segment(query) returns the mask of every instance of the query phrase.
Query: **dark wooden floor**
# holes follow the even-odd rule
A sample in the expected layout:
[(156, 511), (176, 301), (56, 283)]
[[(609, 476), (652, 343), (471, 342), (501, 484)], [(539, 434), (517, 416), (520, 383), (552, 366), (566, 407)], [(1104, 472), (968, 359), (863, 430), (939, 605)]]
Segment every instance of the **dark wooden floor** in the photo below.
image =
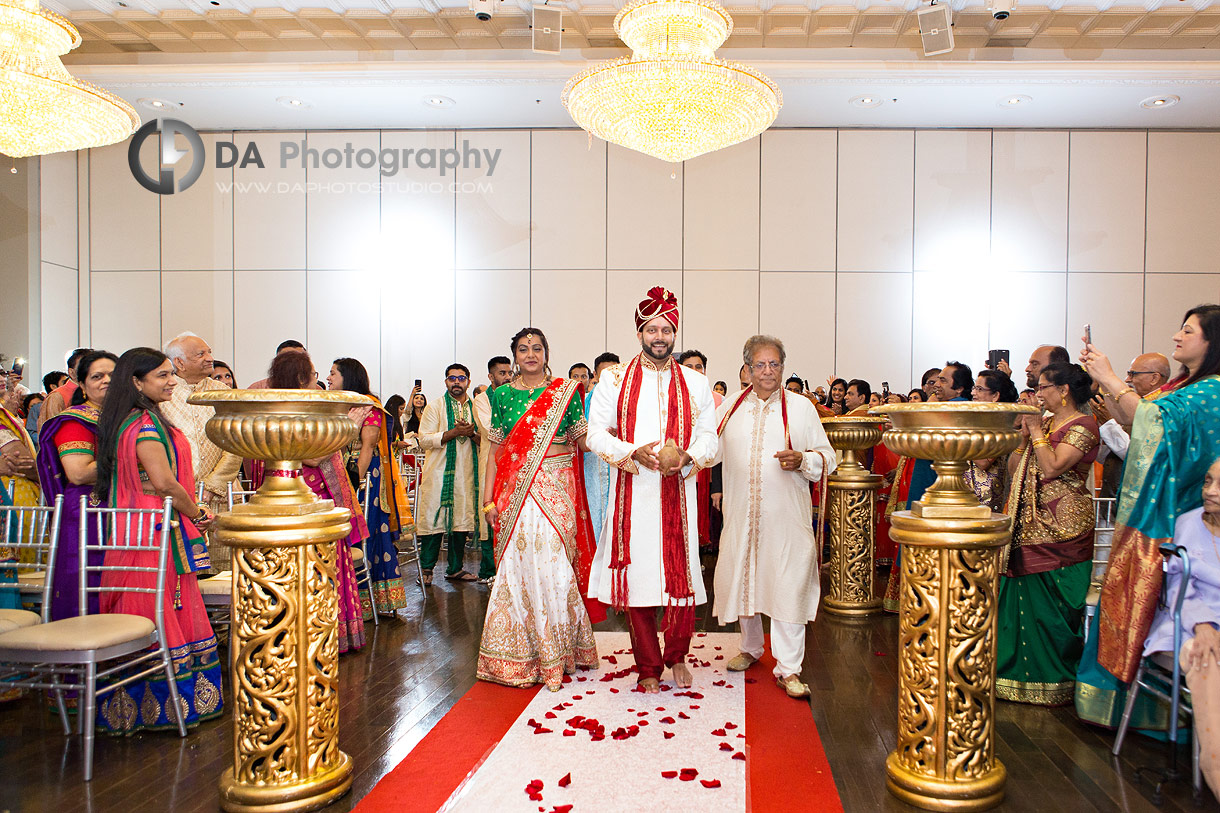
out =
[[(367, 647), (341, 658), (341, 745), (357, 765), (352, 792), (327, 811), (347, 812), (405, 755), (471, 686), (488, 588), (442, 581), (432, 587), (426, 609), (421, 612), (417, 592), (408, 592), (412, 605), (378, 627), (369, 626)], [(218, 809), (216, 783), (231, 754), (231, 722), (228, 716), (201, 726), (183, 740), (170, 733), (97, 740), (95, 778), (89, 783), (81, 782), (79, 739), (62, 737), (57, 719), (44, 711), (39, 700), (28, 698), (0, 706), (0, 813), (27, 811), (123, 813), (210, 811)], [(896, 698), (896, 617), (888, 615), (860, 623), (839, 622), (823, 615), (811, 626), (804, 675), (813, 689), (812, 710), (846, 811), (910, 811), (884, 790), (884, 761), (895, 740)], [(1150, 787), (1130, 781), (1136, 766), (1165, 764), (1164, 747), (1133, 735), (1118, 763), (1110, 762), (1111, 734), (1080, 724), (1070, 708), (1050, 710), (1000, 702), (998, 709), (999, 756), (1009, 770), (1008, 797), (1000, 811), (1220, 811), (1209, 791), (1201, 808), (1192, 805), (1188, 780), (1168, 788), (1160, 809), (1150, 804)], [(720, 631), (705, 606), (702, 628)], [(613, 615), (603, 628), (621, 628)], [(792, 713), (806, 713), (796, 700)], [(804, 810), (796, 798), (791, 810)]]

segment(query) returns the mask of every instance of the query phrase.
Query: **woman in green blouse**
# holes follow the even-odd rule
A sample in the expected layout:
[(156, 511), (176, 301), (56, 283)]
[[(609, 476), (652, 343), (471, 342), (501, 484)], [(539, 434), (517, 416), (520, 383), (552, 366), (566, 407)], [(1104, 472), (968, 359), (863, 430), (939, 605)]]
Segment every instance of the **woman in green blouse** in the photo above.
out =
[(479, 654), (477, 678), (514, 686), (526, 686), (542, 682), (553, 692), (561, 686), (564, 674), (574, 672), (577, 666), (595, 668), (599, 663), (585, 599), (594, 546), (581, 465), (586, 427), (580, 386), (572, 380), (550, 378), (546, 337), (536, 328), (524, 328), (511, 340), (515, 378), (507, 385), (496, 388), (491, 395), (490, 455), (482, 493), (490, 496), (483, 509), (495, 531), (496, 580), (489, 600)]

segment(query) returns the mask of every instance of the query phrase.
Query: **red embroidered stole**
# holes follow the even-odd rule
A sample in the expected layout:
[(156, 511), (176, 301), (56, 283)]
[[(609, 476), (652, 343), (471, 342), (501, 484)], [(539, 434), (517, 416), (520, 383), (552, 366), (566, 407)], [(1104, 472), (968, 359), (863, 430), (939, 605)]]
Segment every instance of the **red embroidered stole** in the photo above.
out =
[[(493, 495), (499, 514), (495, 530), (495, 562), (499, 565), (506, 549), (513, 539), (516, 525), (542, 463), (573, 397), (579, 397), (580, 386), (573, 380), (555, 379), (531, 405), (516, 423), (499, 449)], [(574, 536), (573, 566), (581, 596), (593, 623), (605, 619), (604, 607), (595, 600), (586, 598), (595, 546), (595, 542), (583, 477), (583, 455), (577, 450), (573, 453), (575, 489), (574, 499), (576, 523)], [(544, 501), (537, 502), (565, 544), (569, 535), (558, 526)]]
[[(687, 510), (684, 483), (682, 476), (661, 477), (661, 549), (665, 592), (668, 597), (662, 627), (667, 631), (672, 629), (679, 635), (690, 635), (694, 628), (694, 600), (687, 548)], [(617, 473), (616, 501), (611, 531), (610, 569), (612, 606), (623, 611), (628, 605), (628, 569), (630, 565), (631, 518), (634, 475), (619, 469)], [(671, 380), (668, 388), (666, 426), (662, 441), (673, 439), (680, 449), (688, 449), (693, 433), (693, 410), (689, 391), (679, 364), (670, 361)], [(627, 364), (618, 403), (618, 422), (620, 437), (628, 443), (635, 444), (635, 427), (643, 373), (641, 355), (637, 355)]]

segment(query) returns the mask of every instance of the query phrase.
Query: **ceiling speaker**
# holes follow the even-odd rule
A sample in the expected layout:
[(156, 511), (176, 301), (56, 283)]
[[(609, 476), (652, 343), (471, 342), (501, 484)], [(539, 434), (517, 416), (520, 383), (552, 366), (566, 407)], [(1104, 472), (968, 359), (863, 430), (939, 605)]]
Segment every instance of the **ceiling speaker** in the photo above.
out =
[(951, 52), (954, 48), (951, 11), (948, 5), (935, 4), (919, 10), (917, 14), (922, 43), (925, 56), (931, 56)]
[(562, 31), (562, 9), (545, 6), (533, 6), (532, 36), (532, 50), (538, 53), (559, 54), (561, 49)]

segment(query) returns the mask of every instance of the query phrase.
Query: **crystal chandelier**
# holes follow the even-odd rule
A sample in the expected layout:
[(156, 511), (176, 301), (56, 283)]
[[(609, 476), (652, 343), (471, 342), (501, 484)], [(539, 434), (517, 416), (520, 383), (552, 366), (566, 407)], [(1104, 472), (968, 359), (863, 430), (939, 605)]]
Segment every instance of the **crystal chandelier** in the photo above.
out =
[(747, 140), (771, 126), (782, 104), (781, 92), (768, 77), (748, 66), (715, 58), (715, 51), (732, 32), (732, 17), (714, 0), (634, 0), (620, 11), (613, 24), (618, 35), (634, 51), (632, 56), (594, 65), (568, 80), (561, 100), (579, 126), (602, 139), (671, 162), (679, 162)]
[(40, 9), (38, 0), (0, 0), (0, 153), (17, 158), (101, 146), (121, 141), (130, 136), (140, 124), (139, 117), (130, 105), (106, 91), (70, 76), (59, 57), (81, 44), (77, 29), (59, 15)]

